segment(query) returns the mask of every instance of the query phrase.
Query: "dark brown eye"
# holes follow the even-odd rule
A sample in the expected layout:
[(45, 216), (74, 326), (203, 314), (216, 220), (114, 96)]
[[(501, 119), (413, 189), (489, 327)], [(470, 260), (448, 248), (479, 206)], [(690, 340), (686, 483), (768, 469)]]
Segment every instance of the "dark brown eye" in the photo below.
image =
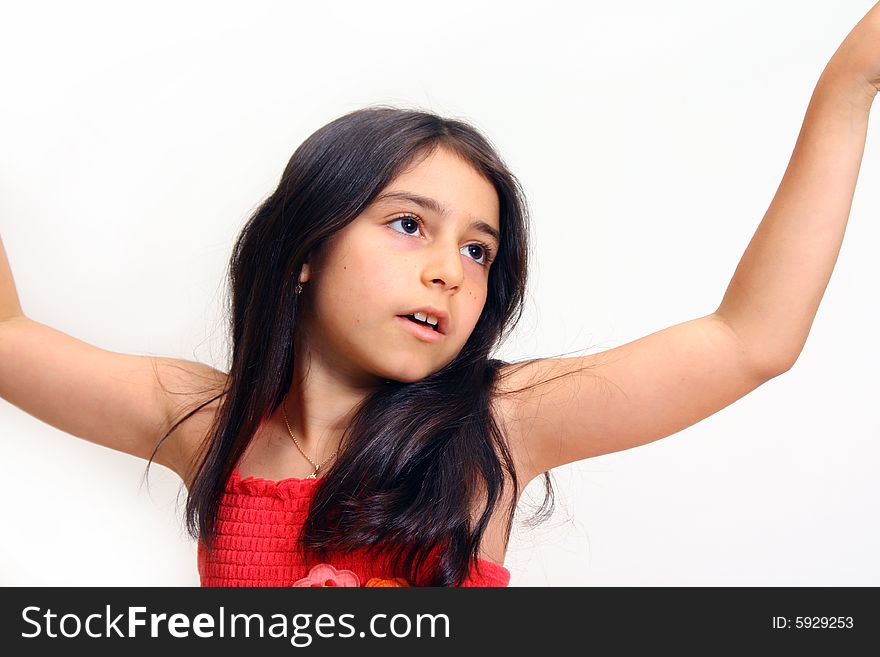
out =
[[(408, 224), (411, 228), (414, 227), (416, 231), (420, 224), (419, 220), (415, 215), (408, 214), (397, 217), (388, 223), (393, 224), (399, 222), (403, 225), (404, 223)], [(414, 232), (410, 232), (404, 228), (405, 234), (412, 235), (416, 234)]]
[[(482, 266), (488, 268), (492, 260), (493, 253), (491, 247), (481, 242), (470, 244), (462, 248), (477, 248), (481, 250), (481, 254), (476, 258), (471, 254), (472, 259)], [(412, 228), (417, 229), (422, 225), (422, 220), (415, 215), (407, 213), (396, 217), (387, 223), (392, 224), (399, 223), (402, 225), (407, 224)], [(414, 235), (417, 233), (411, 232), (404, 227), (404, 234), (409, 235)]]
[(483, 262), (477, 264), (481, 264), (485, 267), (488, 267), (492, 260), (492, 251), (490, 247), (482, 243), (470, 244), (469, 247), (476, 247), (482, 251)]

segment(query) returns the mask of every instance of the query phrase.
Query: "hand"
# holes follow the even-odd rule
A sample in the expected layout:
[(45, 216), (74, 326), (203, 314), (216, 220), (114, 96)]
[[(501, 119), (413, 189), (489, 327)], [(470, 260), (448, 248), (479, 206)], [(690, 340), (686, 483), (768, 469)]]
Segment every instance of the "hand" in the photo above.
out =
[(869, 10), (850, 32), (835, 52), (822, 75), (850, 82), (859, 88), (858, 94), (864, 93), (869, 107), (880, 88), (880, 1)]

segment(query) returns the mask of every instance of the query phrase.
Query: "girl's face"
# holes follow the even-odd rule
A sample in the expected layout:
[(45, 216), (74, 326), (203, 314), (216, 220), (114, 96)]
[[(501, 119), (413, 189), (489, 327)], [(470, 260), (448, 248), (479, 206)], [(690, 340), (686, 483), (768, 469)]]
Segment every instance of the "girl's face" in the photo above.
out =
[[(452, 361), (467, 341), (485, 305), (490, 265), (499, 247), (500, 222), (498, 197), (493, 185), (457, 155), (441, 147), (393, 180), (364, 212), (331, 239), (319, 261), (313, 259), (303, 270), (304, 291), (309, 297), (307, 348), (310, 353), (356, 384), (373, 385), (376, 378), (410, 382), (426, 377)], [(433, 333), (434, 340), (419, 337), (410, 330), (415, 326), (401, 316), (429, 306), (447, 314), (441, 321), (445, 334)], [(403, 193), (424, 198), (423, 203), (402, 197)]]

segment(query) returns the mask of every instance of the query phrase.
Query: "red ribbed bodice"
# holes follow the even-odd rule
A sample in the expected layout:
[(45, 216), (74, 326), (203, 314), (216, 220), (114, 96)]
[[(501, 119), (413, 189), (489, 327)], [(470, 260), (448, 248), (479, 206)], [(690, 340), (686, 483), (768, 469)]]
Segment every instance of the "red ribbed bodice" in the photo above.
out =
[[(277, 482), (251, 476), (243, 479), (236, 469), (227, 483), (219, 511), (215, 549), (209, 554), (201, 540), (198, 545), (198, 568), (202, 586), (254, 587), (269, 586), (398, 586), (411, 584), (395, 580), (381, 562), (370, 558), (364, 550), (350, 552), (309, 568), (301, 559), (294, 548), (319, 479), (288, 478)], [(510, 583), (510, 573), (503, 565), (481, 558), (462, 585), (470, 587), (484, 586), (505, 587)]]

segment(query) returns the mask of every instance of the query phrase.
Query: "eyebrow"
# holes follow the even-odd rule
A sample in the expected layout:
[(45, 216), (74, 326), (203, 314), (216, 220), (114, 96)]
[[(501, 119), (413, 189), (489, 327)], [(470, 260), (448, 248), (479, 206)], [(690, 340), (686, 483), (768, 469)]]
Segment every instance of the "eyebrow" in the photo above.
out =
[[(416, 204), (442, 217), (448, 217), (450, 210), (435, 199), (411, 192), (402, 191), (392, 191), (383, 193), (375, 199), (375, 203), (379, 203), (387, 200), (405, 200)], [(474, 229), (489, 236), (495, 240), (496, 244), (500, 245), (501, 241), (499, 231), (485, 221), (471, 217), (473, 220), (467, 228)]]

